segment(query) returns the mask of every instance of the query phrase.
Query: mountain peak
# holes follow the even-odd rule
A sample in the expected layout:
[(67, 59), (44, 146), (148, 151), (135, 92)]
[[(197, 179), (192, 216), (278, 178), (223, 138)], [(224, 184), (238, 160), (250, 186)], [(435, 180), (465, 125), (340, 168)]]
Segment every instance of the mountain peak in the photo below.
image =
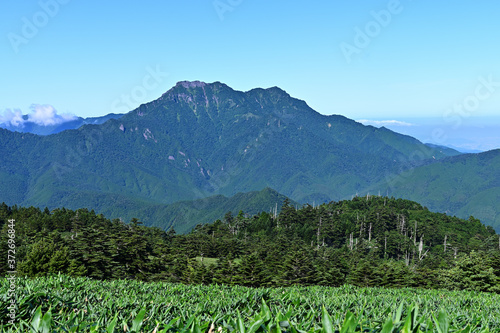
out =
[[(185, 81), (180, 81), (176, 83), (177, 84), (164, 94), (165, 95), (171, 92), (178, 92), (179, 87), (181, 90), (186, 89), (201, 88), (205, 88), (210, 87), (218, 89), (223, 88), (227, 88), (234, 91), (231, 87), (221, 82), (217, 81), (212, 83), (208, 83), (201, 81), (197, 80), (193, 81), (183, 80)], [(281, 95), (288, 97), (291, 97), (286, 91), (276, 86), (268, 88), (253, 88), (245, 93), (263, 93), (263, 92), (272, 94)]]
[(262, 93), (264, 92), (274, 94), (283, 95), (289, 97), (291, 97), (287, 92), (279, 87), (275, 86), (274, 87), (266, 88), (254, 88), (246, 92), (248, 93), (252, 93), (256, 92), (257, 93)]
[(207, 83), (200, 81), (181, 81), (177, 82), (176, 86), (181, 86), (185, 88), (192, 88), (203, 87), (207, 85)]
[(193, 81), (184, 80), (177, 82), (175, 86), (174, 86), (162, 95), (162, 98), (171, 94), (186, 93), (186, 90), (196, 89), (217, 88), (217, 89), (224, 88), (232, 89), (225, 84), (220, 82), (207, 83), (202, 81), (197, 80)]

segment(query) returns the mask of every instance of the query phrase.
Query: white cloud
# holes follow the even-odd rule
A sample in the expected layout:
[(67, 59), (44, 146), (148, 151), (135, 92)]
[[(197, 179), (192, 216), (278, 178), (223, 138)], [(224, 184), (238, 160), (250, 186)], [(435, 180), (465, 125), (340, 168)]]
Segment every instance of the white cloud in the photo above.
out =
[(402, 121), (394, 120), (368, 120), (362, 119), (356, 121), (365, 125), (370, 125), (378, 127), (385, 126), (399, 126), (403, 127), (416, 126), (413, 124)]
[(9, 109), (5, 110), (3, 115), (0, 115), (0, 123), (12, 126), (19, 127), (24, 127), (24, 123), (31, 122), (41, 126), (45, 126), (58, 125), (70, 121), (77, 119), (77, 117), (73, 115), (69, 114), (58, 114), (56, 109), (50, 105), (45, 105), (33, 104), (31, 107), (31, 112), (32, 113), (28, 114), (27, 120), (24, 119), (21, 110), (17, 109), (13, 111)]
[(45, 126), (56, 125), (60, 124), (76, 119), (76, 116), (71, 115), (67, 114), (58, 115), (56, 110), (50, 105), (43, 105), (35, 104), (31, 106), (32, 113), (28, 115), (28, 121), (33, 122), (39, 125)]
[(22, 113), (20, 109), (16, 109), (13, 111), (9, 109), (6, 109), (3, 114), (4, 115), (0, 115), (0, 124), (4, 124), (17, 127), (20, 126), (22, 127), (25, 121), (22, 117)]

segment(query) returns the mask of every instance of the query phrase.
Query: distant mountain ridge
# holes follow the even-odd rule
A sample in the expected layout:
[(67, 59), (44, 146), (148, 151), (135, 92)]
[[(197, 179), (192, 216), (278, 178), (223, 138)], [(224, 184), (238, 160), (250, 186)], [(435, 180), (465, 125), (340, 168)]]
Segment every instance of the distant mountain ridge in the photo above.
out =
[[(348, 198), (355, 194), (385, 192), (396, 193), (397, 188), (387, 187), (393, 178), (424, 167), (438, 167), (441, 161), (461, 153), (445, 147), (429, 146), (411, 137), (395, 133), (387, 129), (363, 125), (340, 115), (325, 116), (314, 111), (303, 101), (294, 98), (279, 88), (255, 89), (246, 92), (236, 91), (221, 82), (210, 83), (182, 81), (178, 83), (156, 100), (145, 104), (117, 119), (111, 119), (100, 125), (89, 125), (44, 137), (0, 130), (0, 150), (4, 153), (0, 170), (0, 180), (7, 190), (0, 193), (0, 200), (12, 204), (75, 208), (88, 207), (102, 212), (113, 211), (112, 217), (125, 216), (131, 207), (171, 204), (178, 201), (195, 200), (218, 195), (231, 197), (240, 192), (259, 191), (268, 187), (300, 203), (319, 203)], [(152, 211), (139, 218), (150, 224), (154, 224)], [(449, 207), (437, 207), (445, 212)]]
[[(153, 206), (146, 208), (143, 207), (138, 214), (150, 217), (151, 222), (150, 225), (167, 230), (171, 227), (178, 233), (184, 233), (189, 232), (195, 225), (210, 223), (218, 219), (222, 219), (226, 213), (231, 212), (233, 216), (237, 216), (240, 211), (249, 216), (257, 215), (261, 212), (267, 212), (279, 214), (282, 206), (287, 197), (270, 188), (266, 188), (260, 191), (253, 191), (245, 193), (238, 193), (231, 197), (227, 197), (220, 195), (189, 201), (182, 201), (167, 205)], [(289, 204), (293, 206), (300, 207), (299, 203), (289, 200)]]
[(396, 197), (410, 198), (421, 203), (431, 209), (465, 218), (473, 216), (500, 231), (500, 179), (500, 149), (477, 154), (468, 154), (447, 158), (437, 163), (416, 168), (405, 174), (397, 176), (385, 183), (375, 185), (372, 189), (383, 189), (384, 193), (388, 193)]
[(87, 117), (89, 118), (75, 117), (73, 119), (54, 124), (39, 124), (29, 119), (28, 115), (23, 115), (23, 123), (14, 125), (11, 123), (0, 123), (0, 127), (14, 132), (37, 134), (38, 135), (49, 135), (58, 133), (66, 130), (77, 129), (84, 125), (90, 124), (99, 125), (111, 119), (118, 119), (124, 115), (111, 113), (104, 116), (98, 117)]

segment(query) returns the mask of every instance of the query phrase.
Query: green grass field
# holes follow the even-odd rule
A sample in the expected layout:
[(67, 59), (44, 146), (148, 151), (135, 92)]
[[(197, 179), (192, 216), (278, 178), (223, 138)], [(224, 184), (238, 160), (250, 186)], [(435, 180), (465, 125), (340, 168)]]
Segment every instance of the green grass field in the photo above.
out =
[(70, 278), (63, 275), (36, 279), (18, 279), (16, 321), (14, 326), (8, 324), (7, 280), (2, 279), (0, 287), (0, 306), (1, 332), (226, 332), (375, 332), (500, 332), (500, 295), (492, 294), (435, 290), (405, 289), (358, 288), (347, 285), (339, 288), (317, 287), (265, 288), (253, 289), (237, 286), (210, 286), (161, 283), (146, 283), (129, 280), (99, 281), (83, 278)]
[(206, 266), (215, 265), (217, 264), (218, 260), (217, 258), (213, 258), (203, 257), (203, 258), (199, 256), (194, 258), (197, 262), (202, 263)]
[[(203, 260), (202, 257), (199, 256), (194, 258), (198, 263), (202, 263), (206, 266), (208, 267), (211, 265), (215, 265), (220, 261), (216, 258), (203, 257)], [(239, 258), (235, 258), (237, 259), (233, 259), (233, 261), (235, 264), (239, 264), (241, 263), (241, 259)]]

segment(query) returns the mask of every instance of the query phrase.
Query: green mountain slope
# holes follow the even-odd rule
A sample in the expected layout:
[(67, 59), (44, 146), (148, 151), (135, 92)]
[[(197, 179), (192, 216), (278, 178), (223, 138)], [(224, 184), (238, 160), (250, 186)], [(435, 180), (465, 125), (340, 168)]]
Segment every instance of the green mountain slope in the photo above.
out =
[(402, 197), (421, 202), (430, 209), (445, 212), (462, 217), (473, 216), (480, 219), (485, 223), (492, 226), (500, 232), (500, 149), (478, 154), (469, 154), (448, 158), (438, 163), (416, 168), (406, 173), (390, 178), (389, 182), (380, 184), (373, 188), (385, 188), (384, 193), (388, 193), (397, 197)]
[[(263, 211), (279, 213), (282, 205), (286, 197), (269, 188), (260, 191), (256, 191), (245, 193), (238, 193), (229, 198), (221, 195), (190, 201), (184, 201), (178, 202), (168, 205), (158, 205), (139, 210), (136, 215), (139, 214), (145, 216), (153, 223), (147, 224), (167, 230), (172, 226), (179, 233), (185, 233), (189, 231), (198, 224), (210, 223), (218, 219), (222, 219), (227, 212), (231, 212), (235, 216), (241, 211), (251, 216), (259, 213)], [(292, 205), (299, 206), (298, 203), (291, 201)]]
[[(258, 191), (268, 186), (299, 202), (322, 202), (350, 197), (357, 192), (362, 192), (392, 175), (417, 166), (433, 164), (450, 155), (459, 154), (455, 151), (425, 145), (413, 138), (395, 133), (387, 129), (365, 126), (342, 116), (324, 116), (311, 109), (304, 101), (295, 99), (279, 88), (255, 89), (246, 92), (236, 91), (219, 82), (208, 84), (196, 81), (179, 83), (156, 100), (143, 105), (118, 119), (112, 119), (101, 125), (90, 125), (43, 137), (0, 130), (0, 179), (5, 190), (0, 193), (0, 200), (10, 204), (76, 208), (85, 207), (111, 213), (110, 217), (126, 216), (130, 211), (150, 205), (163, 205), (185, 200), (194, 200), (216, 195), (232, 196), (240, 192)], [(136, 216), (145, 220), (149, 216)]]
[[(255, 191), (244, 193), (238, 193), (229, 198), (222, 195), (217, 195), (195, 200), (188, 200), (167, 204), (157, 204), (147, 201), (130, 198), (118, 195), (88, 193), (78, 192), (70, 193), (60, 198), (61, 202), (69, 204), (80, 201), (86, 207), (91, 207), (95, 210), (101, 212), (107, 216), (112, 216), (127, 222), (138, 216), (145, 225), (158, 227), (167, 231), (171, 226), (179, 233), (188, 232), (198, 224), (208, 223), (223, 218), (226, 213), (231, 211), (236, 216), (241, 209), (248, 214), (256, 214), (263, 211), (277, 210), (278, 214), (286, 197), (271, 189), (267, 188), (260, 191)], [(299, 205), (297, 202), (291, 201), (293, 205)]]

